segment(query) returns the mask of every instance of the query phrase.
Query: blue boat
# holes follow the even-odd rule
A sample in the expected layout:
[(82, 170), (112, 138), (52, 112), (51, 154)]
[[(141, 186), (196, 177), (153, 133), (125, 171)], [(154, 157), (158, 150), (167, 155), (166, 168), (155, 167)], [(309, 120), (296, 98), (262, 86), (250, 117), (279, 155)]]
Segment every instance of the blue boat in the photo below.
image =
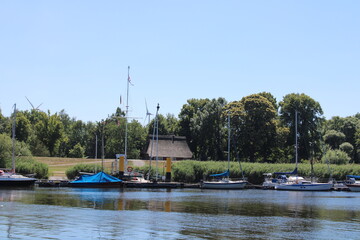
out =
[(107, 188), (122, 187), (123, 183), (123, 181), (117, 178), (107, 174), (104, 172), (100, 172), (98, 173), (93, 175), (87, 174), (82, 175), (77, 179), (73, 181), (69, 182), (69, 186), (72, 187), (93, 188)]

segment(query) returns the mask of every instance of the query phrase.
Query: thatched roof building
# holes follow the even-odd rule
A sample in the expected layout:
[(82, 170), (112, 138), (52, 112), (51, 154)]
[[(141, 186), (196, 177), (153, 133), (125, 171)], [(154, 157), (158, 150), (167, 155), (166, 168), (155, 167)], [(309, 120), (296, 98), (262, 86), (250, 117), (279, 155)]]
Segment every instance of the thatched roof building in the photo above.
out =
[[(174, 160), (191, 159), (192, 157), (192, 153), (186, 141), (186, 137), (181, 136), (167, 135), (159, 135), (158, 138), (158, 159), (165, 159), (169, 157)], [(149, 134), (147, 149), (146, 147), (145, 158), (149, 159), (151, 155), (155, 158), (157, 153), (156, 140), (156, 136), (153, 143), (153, 136)]]

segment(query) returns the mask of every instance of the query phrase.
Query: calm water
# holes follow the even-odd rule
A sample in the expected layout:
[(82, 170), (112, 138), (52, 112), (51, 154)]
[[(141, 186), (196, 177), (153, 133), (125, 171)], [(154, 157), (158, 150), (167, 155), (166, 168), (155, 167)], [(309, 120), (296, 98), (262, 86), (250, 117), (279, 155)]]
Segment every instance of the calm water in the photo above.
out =
[(231, 190), (225, 191), (190, 189), (153, 190), (145, 189), (83, 189), (61, 188), (36, 188), (25, 190), (8, 190), (0, 189), (0, 239), (360, 239), (360, 193), (346, 192), (287, 192), (267, 190)]

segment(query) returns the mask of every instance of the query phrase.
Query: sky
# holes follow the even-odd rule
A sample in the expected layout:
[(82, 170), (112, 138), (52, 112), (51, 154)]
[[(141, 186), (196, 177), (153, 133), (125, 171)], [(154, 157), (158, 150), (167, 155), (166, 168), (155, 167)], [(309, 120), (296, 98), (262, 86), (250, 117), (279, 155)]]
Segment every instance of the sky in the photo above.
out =
[(171, 114), (177, 116), (188, 99), (216, 98), (223, 97), (229, 102), (239, 100), (246, 96), (264, 91), (269, 92), (280, 102), (285, 95), (292, 93), (304, 93), (320, 103), (326, 119), (336, 116), (345, 117), (354, 115), (359, 112), (360, 68), (360, 1), (305, 0), (301, 1), (276, 0), (226, 0), (222, 1), (214, 0), (135, 0), (131, 1), (113, 0), (102, 1), (82, 0), (70, 1), (2, 0), (0, 10), (0, 108), (3, 116), (11, 116), (15, 102), (19, 110), (28, 110), (32, 108), (26, 97), (42, 111), (59, 112), (64, 109), (69, 116), (78, 120), (96, 122), (105, 119), (119, 108), (126, 110), (128, 67), (131, 80), (128, 97), (129, 115), (143, 124), (147, 122), (145, 100), (150, 113), (155, 113), (157, 104), (160, 106), (159, 113), (164, 115)]

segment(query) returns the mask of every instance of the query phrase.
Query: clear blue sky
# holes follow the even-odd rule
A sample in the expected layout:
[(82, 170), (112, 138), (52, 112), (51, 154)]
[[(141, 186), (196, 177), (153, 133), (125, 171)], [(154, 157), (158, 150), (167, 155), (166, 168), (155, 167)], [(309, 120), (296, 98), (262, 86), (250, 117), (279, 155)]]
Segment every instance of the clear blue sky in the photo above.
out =
[[(360, 1), (305, 1), (265, 1), (171, 0), (98, 1), (82, 0), (71, 1), (3, 0), (0, 9), (0, 107), (3, 115), (10, 116), (14, 102), (20, 110), (32, 109), (25, 96), (36, 106), (43, 103), (40, 109), (54, 113), (64, 109), (70, 116), (83, 121), (99, 121), (112, 114), (119, 105), (119, 98), (126, 99), (127, 67), (131, 66), (130, 75), (134, 86), (130, 87), (129, 103), (131, 116), (144, 118), (138, 120), (143, 124), (145, 116), (145, 98), (150, 112), (155, 113), (157, 103), (160, 103), (160, 113), (177, 115), (189, 98), (214, 98), (223, 97), (228, 101), (239, 100), (244, 96), (265, 91), (272, 93), (279, 102), (288, 93), (305, 93), (320, 103), (327, 119), (336, 116), (346, 117), (359, 113), (360, 67)], [(120, 107), (125, 110), (124, 102)]]

